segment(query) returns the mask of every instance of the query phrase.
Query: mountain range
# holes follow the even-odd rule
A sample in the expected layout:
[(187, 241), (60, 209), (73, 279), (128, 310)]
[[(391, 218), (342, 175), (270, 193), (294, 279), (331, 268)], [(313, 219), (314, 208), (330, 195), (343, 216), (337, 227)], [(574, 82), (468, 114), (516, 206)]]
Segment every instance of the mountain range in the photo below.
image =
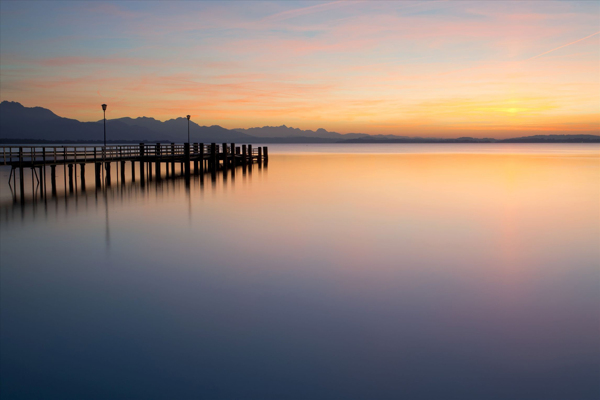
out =
[[(600, 135), (540, 135), (500, 140), (488, 138), (482, 139), (466, 137), (453, 139), (428, 138), (388, 135), (372, 135), (361, 133), (340, 134), (320, 128), (315, 131), (289, 127), (285, 125), (274, 127), (269, 126), (244, 129), (227, 129), (217, 125), (209, 126), (201, 126), (190, 120), (189, 125), (191, 142), (209, 143), (213, 142), (278, 143), (333, 143), (337, 142), (358, 143), (423, 143), (538, 142), (600, 142)], [(104, 137), (103, 120), (95, 122), (81, 122), (77, 120), (61, 117), (49, 110), (41, 107), (26, 107), (17, 102), (3, 101), (0, 105), (0, 142), (7, 143), (78, 142), (96, 143), (103, 142)], [(185, 117), (162, 121), (147, 117), (131, 118), (130, 117), (106, 120), (107, 142), (186, 142), (188, 122)]]

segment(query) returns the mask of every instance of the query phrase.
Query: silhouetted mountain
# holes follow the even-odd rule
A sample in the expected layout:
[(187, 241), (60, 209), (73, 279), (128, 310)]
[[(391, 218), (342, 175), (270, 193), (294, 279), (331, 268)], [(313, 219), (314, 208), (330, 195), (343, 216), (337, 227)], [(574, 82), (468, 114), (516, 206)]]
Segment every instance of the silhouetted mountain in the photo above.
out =
[(538, 135), (523, 137), (506, 139), (500, 141), (502, 142), (511, 143), (580, 143), (590, 142), (595, 143), (600, 142), (600, 136), (596, 135), (591, 135), (587, 134), (585, 135)]
[[(60, 117), (49, 110), (39, 107), (25, 107), (17, 102), (3, 101), (0, 105), (0, 138), (9, 140), (13, 142), (21, 140), (33, 141), (37, 140), (54, 141), (89, 142), (102, 142), (104, 137), (103, 120), (96, 122), (81, 122), (77, 120)], [(124, 118), (106, 121), (107, 138), (109, 142), (119, 141), (150, 142), (165, 141), (182, 142), (187, 141), (187, 119), (183, 118), (174, 119), (163, 122), (150, 118), (143, 117), (135, 119)], [(190, 121), (190, 137), (193, 142), (212, 142), (251, 141), (255, 139), (242, 133), (226, 129), (219, 126), (201, 127)]]
[[(161, 137), (176, 142), (183, 142), (187, 141), (187, 130), (188, 122), (186, 118), (181, 118), (173, 119), (162, 122), (153, 118), (145, 117), (141, 117), (133, 119), (128, 117), (117, 119), (110, 121), (118, 121), (131, 126), (137, 126), (146, 128), (154, 132), (159, 133)], [(190, 140), (193, 142), (227, 141), (225, 142), (238, 141), (248, 141), (255, 138), (234, 130), (229, 130), (216, 125), (210, 126), (201, 126), (190, 120)]]
[(348, 140), (344, 141), (347, 143), (600, 143), (600, 136), (596, 135), (537, 135), (533, 136), (506, 139), (480, 138), (464, 137), (456, 138), (434, 138), (412, 137), (401, 137), (391, 138), (371, 136)]
[[(192, 142), (217, 143), (230, 142), (243, 143), (407, 143), (490, 143), (495, 142), (518, 143), (541, 143), (600, 142), (600, 135), (540, 135), (499, 140), (488, 138), (478, 138), (464, 137), (452, 139), (429, 138), (386, 135), (371, 135), (359, 133), (340, 134), (320, 128), (315, 131), (298, 129), (285, 126), (229, 130), (216, 125), (212, 126), (200, 126), (190, 120), (190, 138)], [(51, 111), (40, 107), (25, 107), (17, 102), (3, 101), (0, 105), (0, 140), (6, 143), (63, 142), (103, 142), (103, 121), (93, 122), (83, 122), (58, 116)], [(183, 142), (187, 141), (187, 130), (188, 122), (186, 118), (171, 119), (163, 122), (149, 117), (125, 118), (107, 120), (107, 142), (157, 142), (162, 141)]]
[[(4, 139), (17, 139), (84, 142), (95, 141), (103, 141), (104, 132), (102, 123), (94, 122), (81, 122), (77, 120), (60, 117), (49, 110), (39, 107), (24, 107), (20, 103), (4, 101), (0, 105), (0, 137)], [(153, 132), (143, 127), (132, 127), (120, 122), (107, 122), (107, 136), (109, 140), (140, 141), (147, 140), (153, 136)]]
[(335, 132), (331, 132), (319, 127), (316, 131), (308, 130), (302, 130), (298, 128), (288, 127), (285, 124), (277, 127), (272, 126), (256, 127), (247, 129), (239, 128), (233, 130), (244, 133), (255, 137), (264, 138), (315, 138), (339, 140), (351, 139), (360, 137), (369, 136), (368, 134), (355, 134), (357, 133), (342, 134)]

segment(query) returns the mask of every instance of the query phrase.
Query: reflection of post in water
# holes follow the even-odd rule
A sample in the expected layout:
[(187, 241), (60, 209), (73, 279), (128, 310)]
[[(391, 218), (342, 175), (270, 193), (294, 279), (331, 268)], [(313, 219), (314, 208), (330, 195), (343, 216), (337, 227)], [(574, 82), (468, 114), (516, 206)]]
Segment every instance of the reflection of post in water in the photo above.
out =
[(263, 148), (263, 158), (264, 166), (267, 167), (268, 161), (268, 148), (269, 147), (265, 146)]
[[(11, 206), (14, 214), (21, 213), (23, 217), (26, 211), (35, 212), (36, 204), (40, 201), (44, 201), (45, 205), (44, 209), (36, 208), (46, 212), (56, 209), (57, 213), (60, 205), (64, 205), (64, 209), (67, 213), (83, 201), (88, 206), (89, 196), (95, 196), (97, 206), (105, 209), (105, 235), (106, 249), (110, 250), (110, 207), (108, 203), (120, 194), (121, 200), (129, 198), (132, 202), (138, 198), (138, 194), (147, 195), (151, 191), (141, 188), (141, 182), (136, 183), (129, 181), (123, 186), (113, 187), (106, 185), (98, 186), (96, 191), (88, 192), (81, 191), (70, 194), (68, 186), (64, 188), (64, 204), (61, 196), (56, 198), (56, 193), (51, 197), (56, 207), (48, 207), (47, 202), (51, 200), (46, 198), (42, 199), (36, 195), (27, 198), (22, 205), (16, 200), (17, 194), (15, 190), (15, 203)], [(157, 194), (162, 193), (178, 193), (177, 189), (182, 190), (184, 185), (188, 201), (189, 214), (191, 220), (193, 191), (200, 192), (204, 191), (204, 180), (205, 174), (194, 175), (192, 184), (192, 177), (187, 177), (184, 173), (173, 177), (166, 182), (157, 180), (151, 183), (146, 181), (146, 186), (154, 186)], [(213, 186), (216, 186), (217, 175), (222, 173), (224, 177), (229, 172), (222, 169), (218, 169), (205, 172), (212, 177)], [(100, 204), (102, 198), (105, 202), (104, 207)], [(52, 185), (55, 193), (57, 185)], [(252, 167), (248, 164), (247, 169)]]

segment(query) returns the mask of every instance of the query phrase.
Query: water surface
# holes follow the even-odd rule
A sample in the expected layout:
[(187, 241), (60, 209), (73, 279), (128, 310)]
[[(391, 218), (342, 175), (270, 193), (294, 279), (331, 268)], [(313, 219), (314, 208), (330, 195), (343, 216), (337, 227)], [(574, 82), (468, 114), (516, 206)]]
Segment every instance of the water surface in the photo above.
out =
[(114, 171), (112, 187), (95, 191), (92, 168), (88, 168), (86, 192), (79, 185), (72, 195), (60, 186), (56, 198), (15, 204), (6, 183), (9, 170), (2, 169), (0, 220), (0, 392), (2, 398), (195, 399), (597, 399), (600, 395), (600, 147), (591, 145), (270, 145), (269, 166), (193, 178), (120, 184)]

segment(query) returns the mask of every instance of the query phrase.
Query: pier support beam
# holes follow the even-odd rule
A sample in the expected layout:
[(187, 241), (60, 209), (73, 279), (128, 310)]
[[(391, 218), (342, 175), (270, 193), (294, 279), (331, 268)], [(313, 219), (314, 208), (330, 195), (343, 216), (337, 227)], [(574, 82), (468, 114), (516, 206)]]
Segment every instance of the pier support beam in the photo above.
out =
[(234, 168), (235, 168), (236, 164), (236, 160), (235, 156), (236, 154), (236, 150), (235, 143), (231, 143), (230, 145), (231, 161), (231, 167)]
[(85, 192), (86, 190), (85, 168), (85, 163), (81, 163), (80, 166), (80, 170), (81, 188), (82, 192)]
[(69, 193), (73, 193), (73, 164), (68, 164), (68, 175), (69, 189)]
[(39, 166), (41, 167), (38, 167), (39, 172), (40, 192), (40, 199), (43, 199), (45, 196), (45, 185), (46, 187), (45, 181), (45, 177), (43, 174), (43, 166)]
[(101, 163), (95, 163), (95, 179), (96, 187), (99, 188), (101, 187)]
[(262, 167), (262, 148), (260, 147), (257, 148), (258, 152), (257, 158), (258, 168), (261, 169)]
[(209, 168), (212, 170), (216, 170), (217, 162), (216, 145), (215, 143), (211, 143), (211, 146), (210, 151), (211, 151), (210, 155)]
[(126, 165), (125, 161), (121, 161), (120, 163), (121, 168), (120, 175), (121, 181), (121, 185), (125, 185), (125, 179), (126, 181), (125, 174), (125, 165)]
[(56, 165), (51, 165), (51, 189), (52, 197), (56, 197), (57, 193), (56, 186)]
[(174, 177), (175, 175), (175, 160), (174, 162), (175, 156), (175, 144), (173, 143), (171, 143), (171, 165), (171, 176)]
[(161, 160), (160, 162), (161, 154), (161, 147), (160, 143), (156, 143), (155, 148), (155, 172), (156, 178), (157, 180), (161, 180)]
[(140, 143), (139, 146), (139, 152), (140, 158), (139, 162), (140, 166), (140, 182), (142, 187), (146, 186), (145, 185), (145, 164), (144, 160), (145, 156), (145, 147), (144, 143)]
[(200, 163), (199, 161), (200, 167), (200, 173), (202, 174), (204, 170), (204, 145), (203, 143), (199, 143), (199, 157)]
[(20, 189), (20, 198), (22, 203), (24, 203), (24, 182), (23, 165), (22, 167), (23, 159), (23, 148), (19, 146), (19, 169)]
[(185, 177), (189, 177), (191, 173), (190, 168), (191, 168), (190, 161), (190, 143), (184, 143), (184, 157), (185, 163), (184, 161), (185, 167)]
[(222, 149), (223, 155), (222, 153), (223, 165), (223, 170), (226, 171), (227, 171), (228, 165), (228, 147), (227, 143), (223, 143), (222, 145)]
[(111, 181), (111, 164), (110, 162), (106, 162), (105, 165), (106, 175), (105, 180), (106, 178), (106, 183), (107, 187), (110, 187), (112, 182)]

